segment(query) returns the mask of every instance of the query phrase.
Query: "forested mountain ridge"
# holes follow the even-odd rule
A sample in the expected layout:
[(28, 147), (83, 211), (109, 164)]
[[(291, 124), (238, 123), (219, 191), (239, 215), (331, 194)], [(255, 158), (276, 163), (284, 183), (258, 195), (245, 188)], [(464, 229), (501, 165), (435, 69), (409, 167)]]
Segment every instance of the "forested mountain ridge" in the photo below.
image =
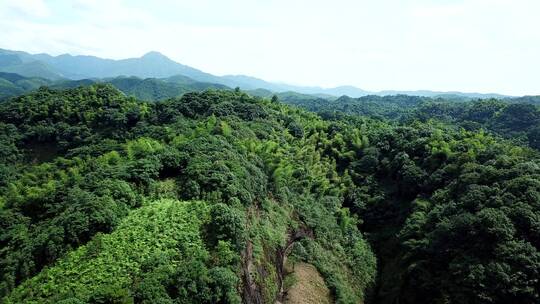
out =
[(61, 89), (74, 88), (99, 83), (108, 83), (113, 85), (128, 96), (133, 96), (139, 99), (149, 101), (157, 101), (180, 96), (188, 92), (199, 91), (203, 91), (210, 88), (217, 89), (230, 89), (226, 86), (214, 83), (200, 82), (185, 76), (178, 75), (167, 78), (149, 78), (143, 79), (136, 77), (120, 77), (100, 79), (63, 80), (50, 80), (42, 78), (35, 78), (25, 77), (17, 74), (0, 72), (0, 101), (26, 93), (37, 90), (40, 86), (45, 86), (57, 89)]
[(432, 120), (413, 119), (400, 124), (337, 112), (322, 117), (266, 98), (252, 97), (238, 90), (194, 92), (159, 102), (141, 102), (104, 83), (65, 90), (41, 89), (0, 104), (0, 291), (5, 303), (268, 303), (285, 299), (294, 271), (291, 265), (300, 262), (312, 264), (321, 273), (335, 303), (504, 303), (537, 303), (540, 299), (538, 280), (540, 273), (540, 166), (539, 153), (473, 129), (469, 131)]
[[(474, 99), (451, 96), (435, 98), (403, 95), (384, 96), (370, 95), (358, 98), (343, 96), (337, 98), (327, 95), (316, 96), (292, 92), (277, 93), (262, 89), (246, 91), (251, 95), (268, 98), (275, 98), (288, 104), (295, 105), (318, 113), (324, 117), (345, 114), (366, 116), (376, 119), (398, 122), (418, 120), (425, 121), (433, 119), (455, 127), (461, 127), (471, 131), (483, 129), (512, 140), (517, 144), (524, 144), (536, 149), (540, 149), (540, 106), (535, 96), (526, 96), (518, 98), (492, 99)], [(180, 96), (188, 92), (203, 91), (207, 89), (230, 89), (222, 84), (200, 82), (181, 75), (158, 79), (154, 78), (120, 77), (105, 79), (62, 80), (54, 81), (38, 78), (30, 78), (11, 73), (0, 73), (0, 101), (46, 86), (57, 89), (70, 88), (98, 83), (109, 83), (127, 95), (148, 101), (157, 101)]]
[[(275, 96), (282, 102), (317, 112), (324, 116), (330, 116), (337, 112), (393, 121), (398, 121), (418, 119), (422, 120), (435, 119), (470, 130), (483, 128), (506, 138), (512, 138), (519, 144), (527, 144), (538, 149), (538, 136), (540, 128), (539, 110), (540, 104), (535, 96), (526, 96), (518, 98), (492, 99), (474, 99), (452, 96), (448, 96), (435, 98), (403, 95), (384, 96), (370, 95), (358, 98), (343, 96), (336, 98), (329, 95), (309, 95), (290, 91), (278, 93), (262, 89), (245, 91), (251, 95), (269, 98)], [(53, 81), (41, 78), (30, 78), (11, 73), (0, 73), (0, 101), (15, 96), (35, 90), (42, 86), (47, 86), (58, 89), (71, 88), (98, 83), (110, 83), (127, 95), (149, 101), (157, 101), (180, 96), (188, 92), (202, 91), (210, 88), (217, 89), (230, 89), (224, 85), (202, 82), (180, 75), (159, 79), (155, 78), (119, 77), (104, 79), (63, 80)]]
[(418, 120), (425, 122), (432, 120), (445, 123), (450, 127), (478, 131), (483, 129), (501, 137), (513, 140), (516, 144), (529, 146), (536, 149), (540, 149), (540, 105), (534, 96), (502, 99), (479, 99), (475, 100), (463, 99), (432, 98), (426, 97), (401, 95), (389, 96), (377, 96), (371, 95), (358, 98), (352, 98), (345, 96), (332, 100), (294, 94), (278, 95), (285, 102), (316, 112), (325, 117), (339, 116), (344, 114), (365, 116), (378, 119), (400, 123), (408, 123)]

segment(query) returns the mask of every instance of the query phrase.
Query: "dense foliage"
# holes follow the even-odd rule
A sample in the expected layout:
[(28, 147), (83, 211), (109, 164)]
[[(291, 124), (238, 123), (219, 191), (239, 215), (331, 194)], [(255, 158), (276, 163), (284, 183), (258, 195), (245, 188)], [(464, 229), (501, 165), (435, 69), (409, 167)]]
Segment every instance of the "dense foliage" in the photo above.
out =
[[(311, 105), (321, 116), (279, 103), (279, 97), (270, 99), (251, 96), (239, 91), (204, 91), (154, 103), (144, 102), (124, 95), (110, 85), (100, 84), (60, 91), (45, 88), (0, 104), (0, 294), (7, 303), (29, 302), (42, 303), (272, 303), (283, 295), (287, 273), (285, 264), (301, 261), (313, 264), (322, 275), (336, 303), (535, 303), (540, 301), (540, 161), (536, 151), (488, 134), (484, 129), (497, 133), (532, 132), (538, 109), (533, 106), (490, 101), (443, 104), (420, 98), (388, 97), (351, 109), (341, 108), (343, 99), (327, 105)], [(471, 120), (480, 127), (466, 127)]]
[(512, 103), (492, 99), (494, 100), (483, 100), (467, 103), (450, 103), (446, 102), (428, 103), (421, 106), (413, 112), (412, 118), (423, 120), (435, 119), (460, 126), (469, 130), (474, 130), (485, 129), (505, 138), (512, 139), (517, 143), (526, 144), (533, 148), (540, 150), (540, 106), (527, 103)]
[(35, 301), (41, 303), (107, 303), (116, 302), (163, 303), (175, 301), (179, 303), (197, 303), (240, 302), (236, 291), (237, 279), (234, 274), (239, 258), (231, 249), (230, 244), (226, 242), (220, 243), (210, 253), (206, 248), (203, 237), (203, 225), (207, 225), (210, 219), (208, 207), (202, 202), (180, 202), (172, 200), (158, 200), (136, 210), (124, 219), (113, 233), (104, 235), (98, 234), (87, 244), (70, 253), (53, 267), (44, 270), (15, 290), (7, 300), (6, 303), (19, 303), (25, 301)]
[[(100, 260), (79, 257), (104, 234), (111, 233), (105, 240), (114, 243), (134, 211), (146, 202), (161, 198), (205, 200), (211, 207), (210, 217), (204, 229), (204, 252), (223, 251), (205, 262), (209, 274), (234, 285), (235, 296), (227, 296), (227, 302), (255, 290), (254, 296), (267, 303), (279, 296), (283, 264), (276, 257), (285, 253), (290, 245), (301, 240), (302, 258), (318, 265), (339, 301), (349, 303), (359, 301), (374, 278), (375, 262), (372, 252), (355, 225), (353, 218), (341, 209), (342, 184), (335, 172), (335, 163), (312, 145), (314, 135), (327, 129), (330, 125), (313, 115), (233, 91), (189, 93), (180, 98), (153, 104), (138, 101), (125, 96), (110, 86), (98, 85), (62, 91), (43, 89), (0, 105), (3, 136), (2, 151), (11, 151), (2, 158), (3, 190), (1, 200), (2, 231), (0, 256), (2, 293), (14, 301), (38, 296), (44, 301), (57, 301), (71, 297), (85, 300), (106, 296), (75, 288), (67, 293), (35, 293), (44, 285), (53, 284), (56, 274), (61, 278), (70, 264), (96, 263)], [(155, 274), (168, 293), (166, 276), (179, 288), (191, 288), (191, 281), (177, 282), (182, 270), (174, 262), (161, 261), (169, 274)], [(138, 302), (137, 289), (123, 285), (111, 291)], [(192, 302), (213, 303), (217, 300), (203, 295), (196, 297), (192, 291)], [(213, 271), (212, 265), (236, 265), (233, 272)], [(104, 247), (96, 251), (106, 257), (111, 248)], [(99, 269), (93, 269), (90, 277), (100, 277)], [(152, 267), (143, 270), (149, 277)], [(241, 287), (256, 286), (244, 292)], [(169, 297), (179, 299), (174, 291)], [(167, 238), (165, 230), (159, 236)], [(114, 263), (111, 267), (125, 268)]]
[(450, 128), (473, 130), (478, 131), (482, 129), (489, 131), (498, 136), (513, 140), (517, 144), (529, 146), (536, 149), (540, 149), (540, 106), (535, 96), (501, 99), (486, 99), (472, 100), (464, 98), (438, 97), (434, 98), (402, 95), (388, 96), (366, 96), (358, 98), (352, 98), (345, 96), (332, 100), (303, 95), (285, 95), (277, 94), (280, 99), (287, 103), (299, 106), (308, 110), (317, 112), (325, 118), (335, 118), (345, 114), (366, 116), (391, 122), (411, 123), (416, 120), (426, 122), (433, 120), (446, 123)]

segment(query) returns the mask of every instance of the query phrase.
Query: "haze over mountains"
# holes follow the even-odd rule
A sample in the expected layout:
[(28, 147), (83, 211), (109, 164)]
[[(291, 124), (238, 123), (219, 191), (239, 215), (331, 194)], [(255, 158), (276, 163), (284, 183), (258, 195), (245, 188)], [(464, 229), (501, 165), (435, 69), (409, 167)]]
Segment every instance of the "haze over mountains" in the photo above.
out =
[(507, 96), (496, 94), (466, 93), (460, 92), (441, 92), (425, 90), (413, 91), (397, 91), (391, 90), (376, 92), (367, 91), (353, 86), (342, 86), (331, 88), (325, 88), (314, 86), (300, 86), (271, 82), (245, 75), (233, 75), (217, 76), (174, 61), (159, 52), (150, 52), (139, 58), (131, 58), (119, 60), (106, 59), (92, 56), (74, 56), (67, 54), (56, 56), (45, 54), (30, 54), (25, 52), (0, 49), (0, 72), (14, 73), (27, 77), (36, 77), (55, 81), (64, 80), (73, 80), (113, 78), (120, 76), (133, 76), (141, 78), (168, 78), (179, 75), (188, 77), (196, 82), (224, 85), (232, 88), (237, 87), (246, 90), (264, 89), (274, 92), (286, 92), (291, 91), (306, 94), (319, 95), (359, 97), (369, 95), (396, 95), (400, 94), (431, 97), (446, 96), (453, 96), (475, 98), (502, 98)]

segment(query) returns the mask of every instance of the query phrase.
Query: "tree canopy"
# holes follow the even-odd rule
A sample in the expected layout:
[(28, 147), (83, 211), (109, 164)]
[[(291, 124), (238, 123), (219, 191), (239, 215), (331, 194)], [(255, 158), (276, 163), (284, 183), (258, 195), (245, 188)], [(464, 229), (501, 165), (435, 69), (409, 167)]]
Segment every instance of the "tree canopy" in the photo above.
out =
[[(269, 303), (283, 298), (290, 264), (299, 261), (312, 264), (321, 273), (336, 303), (535, 303), (540, 301), (540, 161), (537, 149), (539, 116), (537, 106), (491, 100), (451, 103), (404, 97), (386, 98), (364, 105), (377, 113), (346, 110), (343, 100), (312, 109), (315, 113), (281, 103), (282, 97), (270, 98), (254, 97), (239, 90), (207, 90), (151, 103), (127, 96), (108, 83), (61, 90), (45, 88), (0, 103), (0, 295), (6, 303)], [(511, 135), (519, 140), (506, 140)]]

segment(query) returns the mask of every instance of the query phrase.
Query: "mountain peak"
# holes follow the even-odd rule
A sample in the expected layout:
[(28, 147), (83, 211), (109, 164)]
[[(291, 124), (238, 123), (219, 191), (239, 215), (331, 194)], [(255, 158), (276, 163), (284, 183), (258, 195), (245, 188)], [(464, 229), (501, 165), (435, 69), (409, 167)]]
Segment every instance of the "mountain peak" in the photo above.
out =
[(155, 51), (150, 51), (142, 56), (141, 58), (162, 59), (169, 59), (168, 57), (159, 52)]

